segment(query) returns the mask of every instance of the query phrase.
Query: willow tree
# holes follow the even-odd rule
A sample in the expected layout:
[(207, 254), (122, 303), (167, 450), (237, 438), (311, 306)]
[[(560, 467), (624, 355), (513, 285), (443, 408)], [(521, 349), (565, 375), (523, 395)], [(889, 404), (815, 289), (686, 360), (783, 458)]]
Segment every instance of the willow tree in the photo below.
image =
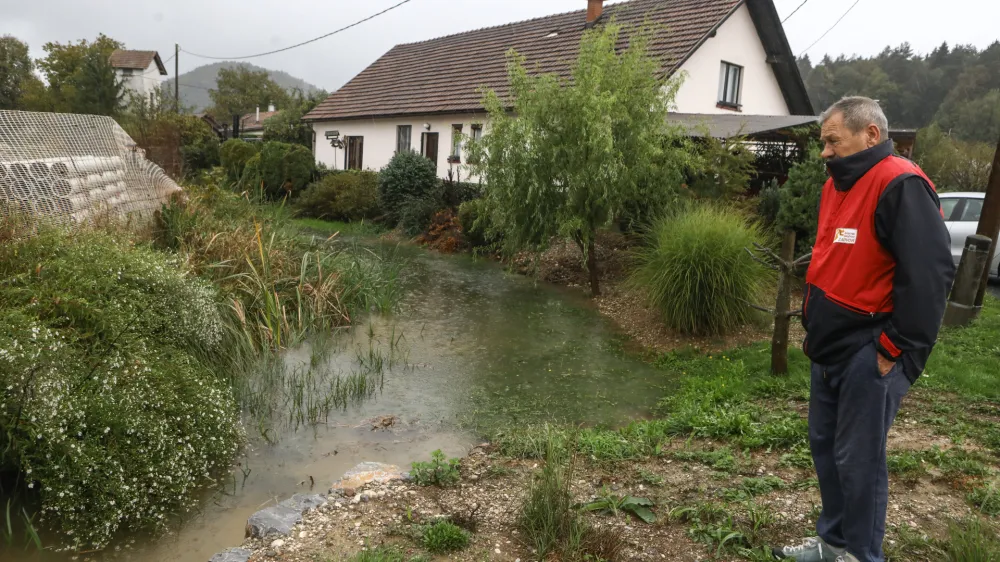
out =
[(480, 141), (468, 143), (470, 170), (484, 180), (489, 233), (503, 242), (504, 250), (510, 253), (526, 250), (541, 252), (555, 236), (570, 238), (580, 249), (588, 271), (593, 295), (600, 294), (600, 271), (595, 250), (596, 231), (610, 224), (629, 203), (664, 204), (679, 185), (685, 152), (678, 147), (680, 135), (665, 119), (681, 81), (666, 77), (658, 60), (648, 54), (651, 35), (647, 28), (630, 29), (627, 34), (614, 22), (602, 28), (587, 31), (581, 40), (580, 51), (569, 78), (529, 72), (524, 58), (513, 51), (508, 52), (509, 97), (505, 98), (494, 91), (486, 91), (483, 104), (489, 115), (489, 128)]

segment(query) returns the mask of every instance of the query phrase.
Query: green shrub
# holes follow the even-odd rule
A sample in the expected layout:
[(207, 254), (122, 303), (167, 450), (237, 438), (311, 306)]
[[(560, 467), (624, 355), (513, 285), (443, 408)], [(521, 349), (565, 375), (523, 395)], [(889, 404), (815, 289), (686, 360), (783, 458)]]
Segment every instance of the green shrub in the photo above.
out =
[(259, 150), (259, 145), (238, 139), (231, 139), (223, 143), (220, 150), (221, 164), (226, 171), (229, 180), (234, 183), (240, 181), (244, 174), (245, 169), (251, 158), (258, 154)]
[(220, 163), (221, 146), (218, 137), (209, 125), (202, 120), (190, 115), (176, 116), (180, 121), (181, 143), (180, 150), (184, 166), (184, 174), (188, 177), (194, 177), (198, 172), (212, 168)]
[(477, 247), (487, 246), (491, 243), (487, 234), (488, 230), (488, 221), (489, 217), (485, 208), (486, 202), (482, 199), (474, 199), (461, 204), (458, 209), (458, 219), (466, 239), (472, 246)]
[(457, 208), (464, 203), (475, 199), (479, 197), (481, 193), (481, 186), (476, 183), (456, 181), (449, 179), (442, 180), (441, 188), (442, 200), (445, 205), (452, 208)]
[(658, 220), (648, 233), (648, 245), (637, 253), (637, 267), (630, 279), (632, 285), (646, 292), (651, 305), (662, 311), (668, 326), (681, 333), (699, 335), (715, 335), (729, 332), (755, 319), (755, 313), (747, 304), (758, 302), (773, 279), (772, 272), (756, 263), (745, 250), (754, 242), (766, 242), (762, 229), (734, 211), (708, 206), (695, 206), (673, 217)]
[(431, 192), (421, 197), (408, 198), (403, 204), (402, 209), (398, 211), (399, 220), (398, 225), (408, 236), (416, 236), (426, 231), (430, 224), (435, 213), (445, 207), (438, 193)]
[(779, 231), (794, 230), (797, 235), (797, 255), (808, 253), (814, 241), (818, 224), (819, 205), (823, 187), (828, 178), (825, 162), (820, 155), (819, 146), (813, 146), (804, 160), (790, 169), (786, 183), (780, 189), (780, 204), (775, 225)]
[(268, 199), (277, 200), (304, 189), (312, 179), (315, 165), (312, 153), (303, 146), (276, 142), (265, 142), (259, 154), (259, 164), (249, 160), (242, 180), (244, 189), (262, 188), (264, 194)]
[(461, 477), (459, 471), (460, 460), (456, 458), (447, 460), (441, 450), (437, 450), (432, 453), (432, 458), (430, 462), (412, 462), (411, 475), (415, 483), (421, 486), (450, 486), (458, 483)]
[(84, 232), (71, 235), (43, 230), (35, 237), (0, 245), (0, 306), (0, 388), (0, 473), (16, 473), (20, 488), (12, 491), (39, 505), (44, 525), (61, 534), (62, 545), (81, 550), (103, 547), (118, 532), (161, 531), (178, 514), (197, 505), (204, 487), (226, 472), (243, 439), (237, 408), (230, 387), (210, 370), (211, 359), (220, 353), (223, 331), (216, 292), (152, 249), (133, 246), (113, 234)]
[(421, 200), (432, 194), (436, 199), (440, 198), (440, 182), (436, 175), (436, 168), (430, 160), (412, 151), (402, 151), (397, 153), (379, 173), (379, 194), (382, 207), (391, 225), (395, 226), (401, 221), (403, 211), (407, 209), (413, 200)]
[(457, 551), (467, 547), (469, 542), (469, 534), (464, 530), (452, 523), (447, 521), (439, 521), (425, 527), (423, 533), (423, 543), (425, 548), (432, 553), (441, 554)]
[(378, 175), (372, 171), (349, 172), (329, 174), (309, 186), (296, 201), (295, 208), (299, 216), (319, 218), (330, 220), (356, 221), (375, 218), (381, 213), (378, 204)]

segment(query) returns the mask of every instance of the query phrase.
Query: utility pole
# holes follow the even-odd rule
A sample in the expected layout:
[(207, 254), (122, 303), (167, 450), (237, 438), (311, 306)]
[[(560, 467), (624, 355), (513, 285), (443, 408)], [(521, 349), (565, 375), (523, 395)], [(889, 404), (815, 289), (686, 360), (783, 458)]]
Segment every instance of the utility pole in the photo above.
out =
[(175, 44), (175, 53), (174, 57), (175, 63), (175, 113), (179, 113), (179, 107), (180, 109), (179, 100), (179, 44)]
[(983, 304), (990, 274), (992, 267), (992, 259), (997, 251), (997, 239), (1000, 234), (1000, 142), (999, 140), (995, 154), (990, 177), (987, 187), (981, 218), (978, 224), (977, 234), (988, 237), (992, 241), (986, 267), (983, 272), (975, 302), (977, 309), (977, 315)]

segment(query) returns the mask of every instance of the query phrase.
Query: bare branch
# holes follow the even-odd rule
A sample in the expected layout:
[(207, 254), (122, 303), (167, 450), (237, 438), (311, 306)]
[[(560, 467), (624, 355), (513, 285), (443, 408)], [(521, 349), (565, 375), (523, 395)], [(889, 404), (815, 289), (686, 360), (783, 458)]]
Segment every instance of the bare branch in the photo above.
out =
[(787, 271), (791, 269), (794, 265), (783, 259), (771, 249), (756, 242), (752, 243), (757, 249), (760, 252), (766, 255), (779, 264), (778, 266), (778, 270)]
[(802, 314), (801, 310), (794, 310), (786, 313), (784, 314), (789, 318), (800, 317), (803, 315)]
[(792, 261), (792, 266), (795, 268), (805, 265), (807, 265), (811, 262), (812, 254), (810, 253), (800, 257), (793, 262)]
[(748, 248), (744, 248), (750, 256), (753, 259), (764, 266), (770, 269), (777, 271), (781, 271), (780, 266), (769, 262), (761, 258), (755, 254)]
[(744, 303), (748, 306), (752, 308), (760, 311), (765, 312), (773, 316), (777, 313), (772, 309), (767, 308), (750, 302), (742, 299), (739, 300)]

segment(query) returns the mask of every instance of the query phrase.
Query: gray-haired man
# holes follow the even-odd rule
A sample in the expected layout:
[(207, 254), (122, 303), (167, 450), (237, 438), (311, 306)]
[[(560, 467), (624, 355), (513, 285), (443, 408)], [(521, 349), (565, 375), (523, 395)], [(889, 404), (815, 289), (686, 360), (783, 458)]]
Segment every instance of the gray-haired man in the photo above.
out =
[(807, 333), (803, 349), (812, 362), (809, 422), (810, 444), (824, 506), (817, 524), (818, 537), (774, 552), (775, 556), (805, 562), (882, 562), (888, 487), (885, 439), (903, 398), (922, 371), (935, 343), (954, 274), (948, 235), (933, 184), (916, 164), (895, 155), (886, 117), (876, 101), (861, 97), (843, 98), (823, 114), (821, 138), (830, 178), (822, 190), (817, 238), (807, 276), (802, 320)]

